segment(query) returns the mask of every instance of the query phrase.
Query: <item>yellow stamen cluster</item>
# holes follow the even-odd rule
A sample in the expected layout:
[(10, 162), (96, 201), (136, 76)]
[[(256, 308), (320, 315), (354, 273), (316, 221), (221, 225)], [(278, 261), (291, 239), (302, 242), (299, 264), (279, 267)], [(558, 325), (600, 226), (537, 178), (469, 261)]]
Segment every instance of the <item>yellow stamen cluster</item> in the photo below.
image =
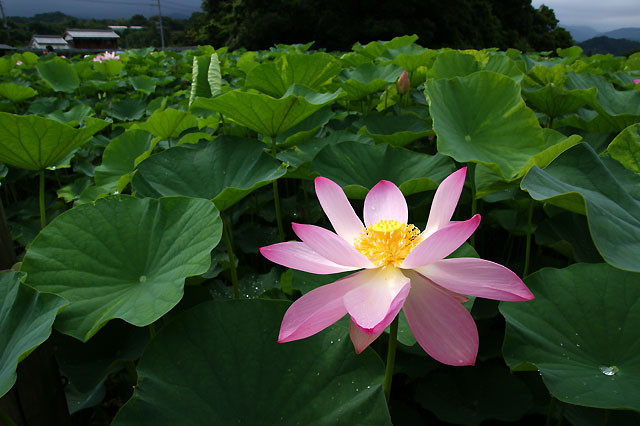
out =
[(401, 265), (404, 260), (415, 246), (421, 241), (420, 232), (414, 225), (404, 223), (393, 220), (381, 220), (375, 224), (371, 225), (363, 230), (359, 237), (354, 242), (355, 248), (363, 254), (374, 264), (381, 267), (392, 266), (397, 267)]

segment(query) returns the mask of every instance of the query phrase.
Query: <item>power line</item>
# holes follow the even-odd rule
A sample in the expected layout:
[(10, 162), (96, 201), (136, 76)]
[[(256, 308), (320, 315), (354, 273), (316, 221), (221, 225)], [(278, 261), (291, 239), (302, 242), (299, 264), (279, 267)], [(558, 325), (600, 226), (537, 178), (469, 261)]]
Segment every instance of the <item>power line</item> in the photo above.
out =
[(4, 28), (5, 28), (7, 37), (7, 44), (10, 42), (9, 31), (6, 17), (3, 6), (2, 1), (3, 0), (0, 0), (0, 11), (2, 15)]
[(158, 11), (159, 15), (159, 20), (161, 39), (161, 48), (163, 49), (165, 48), (165, 44), (163, 26), (162, 16), (161, 5), (160, 0), (157, 0)]
[(90, 3), (106, 5), (116, 4), (120, 5), (135, 6), (155, 6), (155, 4), (153, 3), (141, 3), (137, 2), (121, 1), (108, 1), (108, 3), (104, 1), (98, 0), (72, 0), (74, 1), (78, 1), (84, 3)]

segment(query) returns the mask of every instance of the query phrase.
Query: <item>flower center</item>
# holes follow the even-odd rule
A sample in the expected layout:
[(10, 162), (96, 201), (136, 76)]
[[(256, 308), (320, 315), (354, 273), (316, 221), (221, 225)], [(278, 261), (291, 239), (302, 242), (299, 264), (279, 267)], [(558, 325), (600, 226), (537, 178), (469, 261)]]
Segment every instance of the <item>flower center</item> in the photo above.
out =
[(357, 238), (354, 243), (355, 248), (363, 254), (375, 265), (381, 267), (392, 266), (397, 267), (401, 265), (404, 260), (415, 246), (421, 242), (420, 231), (413, 225), (400, 222), (393, 220), (382, 220), (365, 228)]

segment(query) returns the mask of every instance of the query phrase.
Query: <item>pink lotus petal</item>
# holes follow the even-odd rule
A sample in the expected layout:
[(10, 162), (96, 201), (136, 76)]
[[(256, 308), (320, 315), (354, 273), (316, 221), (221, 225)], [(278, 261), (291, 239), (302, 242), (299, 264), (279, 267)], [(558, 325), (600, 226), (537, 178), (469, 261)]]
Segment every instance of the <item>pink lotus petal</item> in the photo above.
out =
[(305, 244), (301, 242), (285, 242), (259, 248), (263, 256), (273, 262), (284, 266), (290, 268), (316, 274), (329, 274), (360, 269), (359, 267), (349, 267), (337, 264), (321, 256), (312, 250)]
[(409, 272), (412, 284), (411, 291), (404, 304), (404, 312), (414, 336), (422, 348), (432, 357), (442, 363), (455, 366), (474, 365), (477, 354), (479, 341), (477, 329), (474, 321), (470, 314), (460, 303), (436, 286), (431, 284), (417, 273)]
[(426, 227), (422, 237), (427, 237), (436, 231), (448, 225), (454, 212), (464, 185), (466, 172), (467, 168), (465, 167), (448, 176), (439, 186), (435, 194), (431, 207)]
[(361, 283), (358, 277), (362, 272), (349, 276), (327, 285), (319, 287), (307, 293), (293, 303), (286, 312), (282, 322), (278, 340), (279, 343), (287, 342), (305, 338), (317, 333), (336, 322), (347, 313), (343, 300), (345, 294)]
[(452, 259), (445, 259), (414, 270), (418, 272), (440, 286), (456, 293), (504, 301), (521, 301), (534, 299), (533, 295), (518, 276), (508, 268), (490, 261), (476, 258), (456, 258)]
[(382, 180), (371, 189), (365, 198), (364, 207), (364, 220), (367, 227), (377, 223), (381, 220), (395, 220), (402, 223), (406, 223), (408, 219), (408, 208), (404, 196), (397, 186), (391, 182)]
[(435, 232), (420, 243), (413, 249), (405, 259), (401, 267), (411, 269), (421, 267), (440, 260), (452, 253), (466, 241), (476, 229), (480, 222), (480, 215), (478, 214), (466, 221), (456, 222), (452, 222), (447, 226)]
[(356, 214), (340, 186), (328, 179), (323, 177), (318, 177), (314, 180), (316, 193), (323, 210), (327, 216), (337, 234), (352, 244), (362, 231), (364, 227), (361, 221)]
[(374, 267), (370, 260), (342, 238), (336, 234), (326, 229), (317, 226), (292, 223), (292, 227), (297, 236), (310, 248), (321, 256), (337, 264), (357, 268), (370, 268)]
[(355, 323), (370, 333), (378, 333), (384, 330), (393, 320), (402, 307), (403, 303), (410, 291), (410, 280), (395, 268), (381, 268), (361, 272), (358, 277), (362, 285), (356, 287), (345, 295), (344, 300), (345, 307)]
[(366, 331), (357, 325), (353, 320), (350, 321), (349, 334), (357, 354), (361, 353), (365, 349), (382, 334), (383, 330), (378, 333), (370, 333)]

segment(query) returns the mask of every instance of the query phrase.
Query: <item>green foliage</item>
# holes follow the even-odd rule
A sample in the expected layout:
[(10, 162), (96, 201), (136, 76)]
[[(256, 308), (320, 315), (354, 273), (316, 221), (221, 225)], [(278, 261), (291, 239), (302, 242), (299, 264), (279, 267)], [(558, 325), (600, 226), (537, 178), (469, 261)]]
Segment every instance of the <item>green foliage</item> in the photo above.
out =
[[(163, 330), (147, 349), (139, 367), (140, 383), (134, 395), (114, 421), (113, 425), (151, 425), (161, 423), (187, 423), (191, 425), (230, 424), (313, 424), (317, 425), (342, 424), (364, 424), (391, 425), (390, 419), (381, 389), (383, 366), (372, 350), (358, 356), (354, 355), (345, 326), (335, 324), (327, 333), (293, 344), (278, 344), (276, 340), (281, 318), (289, 304), (281, 301), (252, 300), (248, 301), (215, 301), (199, 305), (178, 318)], [(229, 323), (237, 325), (233, 338), (226, 330)], [(228, 377), (238, 377), (229, 382)], [(227, 350), (220, 350), (222, 344)]]
[(365, 7), (356, 0), (329, 0), (324, 2), (322, 8), (318, 8), (315, 2), (308, 0), (279, 0), (265, 3), (254, 0), (203, 0), (202, 5), (205, 16), (198, 16), (206, 24), (200, 35), (206, 32), (210, 44), (230, 46), (234, 48), (264, 49), (279, 43), (295, 43), (314, 41), (316, 47), (332, 50), (345, 50), (355, 43), (365, 40), (388, 40), (402, 34), (416, 34), (424, 45), (435, 47), (471, 48), (498, 47), (503, 49), (514, 47), (523, 50), (553, 50), (558, 47), (569, 47), (573, 41), (567, 31), (557, 26), (558, 22), (552, 10), (545, 6), (535, 10), (529, 0), (456, 0), (445, 2), (433, 0), (422, 1), (410, 0), (400, 3), (388, 0), (376, 2), (375, 6)]
[[(422, 30), (463, 43), (470, 37), (497, 46), (503, 36), (524, 51), (531, 46), (526, 31), (553, 31), (554, 19), (531, 19), (529, 1), (427, 3), (442, 15), (409, 13), (398, 4), (361, 8), (359, 18), (388, 41), (355, 42), (348, 52), (317, 52), (312, 44), (278, 44), (262, 51), (230, 50), (220, 45), (181, 51), (127, 50), (108, 65), (96, 66), (90, 57), (65, 58), (18, 52), (0, 61), (0, 199), (8, 227), (0, 220), (0, 250), (15, 249), (20, 271), (3, 274), (8, 290), (0, 300), (1, 392), (12, 387), (17, 364), (55, 328), (52, 337), (61, 374), (69, 380), (65, 390), (74, 423), (155, 424), (245, 423), (254, 424), (391, 424), (436, 423), (481, 424), (638, 424), (637, 312), (640, 247), (640, 180), (638, 172), (639, 57), (585, 56), (579, 47), (524, 54), (519, 50), (436, 50), (422, 47)], [(342, 187), (359, 216), (366, 193), (382, 179), (394, 182), (407, 198), (410, 222), (423, 229), (438, 185), (454, 170), (467, 166), (466, 181), (452, 220), (462, 221), (479, 212), (483, 218), (470, 244), (466, 243), (452, 256), (483, 258), (506, 266), (525, 279), (536, 297), (535, 301), (502, 303), (472, 297), (463, 304), (478, 324), (480, 347), (475, 367), (455, 368), (439, 365), (420, 348), (404, 316), (400, 315), (394, 385), (387, 412), (380, 383), (389, 335), (385, 332), (361, 354), (355, 356), (343, 322), (303, 341), (277, 344), (277, 331), (289, 302), (316, 288), (340, 279), (345, 274), (313, 275), (273, 265), (260, 255), (261, 246), (297, 239), (290, 222), (331, 227), (314, 194), (314, 177), (324, 175)], [(334, 21), (344, 25), (334, 38), (356, 34), (351, 2), (331, 2), (314, 19), (337, 13)], [(229, 10), (241, 21), (252, 2), (237, 0)], [(192, 34), (203, 38), (211, 28), (202, 13)], [(258, 29), (282, 18), (270, 13), (252, 18)], [(416, 24), (415, 34), (395, 37), (389, 28)], [(405, 69), (410, 82), (406, 93), (398, 93), (397, 79)], [(138, 15), (129, 22), (152, 26), (153, 21)], [(276, 2), (273, 9), (286, 18), (291, 11), (277, 8), (290, 3)], [(446, 27), (424, 26), (425, 20), (448, 22)], [(472, 19), (483, 19), (483, 29), (467, 25)], [(549, 393), (563, 402), (549, 409)], [(456, 9), (460, 15), (455, 20), (443, 12)], [(293, 12), (310, 4), (303, 1), (291, 6)], [(217, 22), (233, 30), (233, 20)], [(331, 29), (335, 22), (318, 22)]]

